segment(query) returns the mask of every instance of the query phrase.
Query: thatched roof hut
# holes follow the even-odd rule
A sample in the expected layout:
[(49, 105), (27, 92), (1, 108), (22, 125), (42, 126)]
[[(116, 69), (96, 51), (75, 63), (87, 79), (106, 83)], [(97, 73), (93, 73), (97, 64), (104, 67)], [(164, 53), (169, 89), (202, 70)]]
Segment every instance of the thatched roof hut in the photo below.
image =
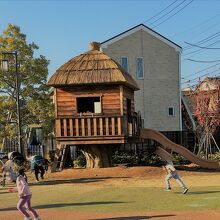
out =
[(137, 84), (133, 78), (126, 71), (121, 68), (120, 64), (119, 64), (101, 51), (100, 50), (100, 43), (95, 42), (91, 42), (90, 45), (91, 50), (87, 52), (73, 58), (56, 70), (55, 74), (49, 79), (48, 84), (54, 87), (69, 86), (97, 85), (116, 84), (122, 84), (127, 86), (135, 90), (140, 90)]

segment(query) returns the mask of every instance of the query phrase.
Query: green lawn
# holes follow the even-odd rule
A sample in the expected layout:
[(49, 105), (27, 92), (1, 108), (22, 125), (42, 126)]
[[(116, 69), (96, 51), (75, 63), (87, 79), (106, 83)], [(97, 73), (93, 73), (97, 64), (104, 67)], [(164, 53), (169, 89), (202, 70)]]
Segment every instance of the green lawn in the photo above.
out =
[[(220, 186), (213, 187), (191, 187), (189, 193), (185, 195), (182, 194), (182, 190), (179, 188), (173, 188), (173, 192), (165, 192), (162, 188), (154, 187), (156, 188), (149, 187), (111, 186), (102, 186), (100, 183), (96, 185), (94, 184), (67, 183), (63, 184), (48, 185), (35, 185), (31, 187), (33, 194), (32, 203), (36, 208), (43, 209), (55, 208), (72, 210), (85, 211), (108, 212), (141, 212), (171, 210), (183, 211), (192, 210), (197, 210), (220, 209)], [(17, 194), (7, 193), (6, 188), (0, 188), (0, 211), (6, 208), (16, 207), (16, 203), (18, 199)]]

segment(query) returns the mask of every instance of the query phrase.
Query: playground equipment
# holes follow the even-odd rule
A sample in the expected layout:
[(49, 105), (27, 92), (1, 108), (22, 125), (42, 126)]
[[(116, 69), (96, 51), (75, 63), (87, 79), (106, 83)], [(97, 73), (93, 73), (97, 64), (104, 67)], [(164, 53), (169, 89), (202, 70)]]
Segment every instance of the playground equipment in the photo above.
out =
[(92, 42), (90, 45), (91, 50), (73, 58), (56, 70), (47, 83), (54, 88), (53, 93), (53, 99), (55, 106), (56, 134), (56, 140), (60, 150), (63, 152), (61, 156), (58, 151), (56, 156), (60, 158), (60, 168), (62, 169), (65, 163), (67, 156), (70, 155), (70, 146), (78, 146), (86, 157), (87, 167), (91, 168), (98, 167), (108, 167), (112, 165), (111, 157), (114, 147), (124, 144), (131, 144), (143, 141), (143, 139), (152, 139), (158, 142), (162, 146), (157, 148), (156, 153), (168, 160), (173, 160), (170, 154), (164, 151), (166, 147), (182, 155), (193, 162), (205, 168), (210, 168), (219, 169), (219, 163), (212, 161), (201, 159), (183, 147), (174, 143), (158, 132), (150, 129), (142, 129), (142, 123), (141, 116), (135, 112), (135, 107), (134, 92), (139, 90), (138, 84), (118, 63), (105, 54), (100, 49), (100, 43)]
[(85, 156), (87, 161), (87, 167), (107, 167), (112, 165), (111, 156), (113, 146), (119, 145), (125, 143), (129, 143), (130, 139), (137, 136), (138, 127), (140, 127), (138, 114), (134, 111), (134, 91), (139, 90), (137, 83), (126, 71), (122, 69), (120, 65), (105, 54), (100, 49), (100, 44), (96, 42), (90, 44), (91, 50), (85, 53), (75, 57), (68, 62), (61, 66), (49, 80), (48, 84), (54, 87), (54, 93), (53, 97), (55, 105), (56, 131), (56, 139), (58, 144), (64, 153), (64, 161), (69, 152), (70, 146), (76, 146), (80, 148)]
[(204, 168), (215, 169), (220, 169), (220, 163), (216, 161), (211, 160), (203, 159), (194, 154), (190, 151), (186, 149), (186, 148), (171, 141), (162, 134), (160, 132), (150, 129), (141, 129), (140, 132), (140, 138), (145, 139), (149, 139), (153, 140), (157, 142), (161, 145), (155, 152), (157, 154), (161, 157), (166, 160), (172, 160), (172, 156), (166, 151), (163, 149), (169, 149), (181, 155), (190, 161)]

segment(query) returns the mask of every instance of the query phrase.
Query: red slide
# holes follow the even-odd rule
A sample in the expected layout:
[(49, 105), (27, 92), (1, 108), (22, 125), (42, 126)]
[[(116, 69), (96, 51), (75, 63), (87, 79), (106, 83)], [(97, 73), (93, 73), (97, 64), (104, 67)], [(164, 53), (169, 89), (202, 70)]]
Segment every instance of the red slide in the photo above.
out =
[(190, 151), (186, 149), (186, 148), (171, 141), (161, 133), (155, 130), (149, 129), (145, 129), (145, 128), (140, 130), (140, 137), (143, 139), (151, 139), (161, 144), (162, 146), (162, 147), (170, 149), (175, 152), (181, 155), (190, 161), (204, 168), (215, 169), (220, 169), (220, 163), (216, 161), (203, 159), (194, 154)]

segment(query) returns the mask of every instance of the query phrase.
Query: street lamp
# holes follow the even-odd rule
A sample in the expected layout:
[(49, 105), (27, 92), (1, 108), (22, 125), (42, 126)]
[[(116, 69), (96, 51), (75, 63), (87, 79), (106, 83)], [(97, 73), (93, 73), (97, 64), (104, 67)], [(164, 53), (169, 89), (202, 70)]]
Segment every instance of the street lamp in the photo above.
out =
[[(16, 88), (16, 99), (17, 115), (18, 139), (18, 144), (19, 150), (22, 155), (24, 155), (22, 144), (21, 126), (20, 108), (20, 97), (19, 99), (20, 93), (19, 79), (18, 66), (18, 62), (17, 55), (18, 55), (17, 51), (13, 52), (4, 52), (1, 54), (6, 55), (11, 55), (15, 56), (15, 69), (16, 69), (15, 73), (16, 79), (15, 78)], [(3, 61), (2, 59), (1, 66), (2, 70), (7, 71), (9, 71), (9, 65), (8, 60), (4, 59)]]

